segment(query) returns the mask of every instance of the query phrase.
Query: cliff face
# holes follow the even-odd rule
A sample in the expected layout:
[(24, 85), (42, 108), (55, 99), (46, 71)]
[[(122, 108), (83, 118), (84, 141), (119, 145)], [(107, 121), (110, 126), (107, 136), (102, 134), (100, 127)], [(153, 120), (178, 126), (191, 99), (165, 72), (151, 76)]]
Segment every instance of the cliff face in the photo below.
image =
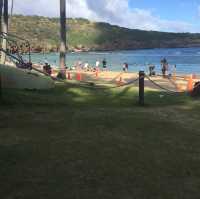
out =
[[(70, 51), (77, 51), (100, 50), (124, 50), (131, 49), (154, 48), (158, 48), (191, 47), (200, 47), (200, 34), (180, 33), (170, 33), (151, 31), (144, 31), (140, 30), (123, 28), (105, 23), (96, 23), (83, 19), (68, 19), (67, 22), (68, 27), (67, 36), (68, 47)], [(18, 16), (13, 16), (11, 25), (10, 30), (11, 33), (19, 35), (30, 41), (32, 49), (32, 51), (39, 52), (52, 52), (58, 51), (59, 47), (59, 20), (56, 18), (50, 18), (34, 16), (26, 16), (16, 15)]]

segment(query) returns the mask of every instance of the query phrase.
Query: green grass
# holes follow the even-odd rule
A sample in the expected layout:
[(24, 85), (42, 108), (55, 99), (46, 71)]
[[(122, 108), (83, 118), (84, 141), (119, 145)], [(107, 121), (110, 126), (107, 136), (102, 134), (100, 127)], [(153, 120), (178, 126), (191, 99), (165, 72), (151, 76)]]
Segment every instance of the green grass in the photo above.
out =
[[(200, 104), (198, 100), (194, 100), (185, 95), (175, 96), (148, 90), (145, 94), (146, 106), (141, 108), (137, 104), (137, 88), (110, 90), (83, 89), (76, 86), (65, 86), (61, 85), (50, 91), (28, 91), (4, 90), (0, 108), (0, 199), (53, 199), (57, 198), (78, 199), (168, 199), (196, 199), (200, 197), (199, 189), (200, 181), (200, 141), (199, 118)], [(165, 95), (161, 99), (160, 95)]]

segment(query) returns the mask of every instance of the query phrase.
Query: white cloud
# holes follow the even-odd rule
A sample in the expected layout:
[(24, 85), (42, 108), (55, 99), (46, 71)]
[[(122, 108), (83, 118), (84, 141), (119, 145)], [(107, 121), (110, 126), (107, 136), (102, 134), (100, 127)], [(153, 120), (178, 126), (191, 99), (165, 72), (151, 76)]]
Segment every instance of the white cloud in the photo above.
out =
[(51, 2), (47, 0), (14, 0), (14, 13), (18, 14), (33, 15), (40, 15), (49, 16), (53, 16), (57, 15), (56, 12), (58, 11), (59, 7), (59, 2), (55, 0), (51, 0)]
[[(80, 17), (87, 18), (94, 21), (103, 21), (122, 26), (130, 28), (134, 28), (148, 30), (168, 31), (179, 32), (191, 32), (200, 31), (200, 29), (194, 27), (193, 25), (183, 21), (173, 21), (161, 19), (160, 17), (153, 14), (151, 10), (145, 10), (134, 8), (136, 9), (131, 9), (128, 4), (128, 0), (67, 0), (67, 17)], [(14, 12), (20, 14), (32, 15), (55, 16), (59, 16), (59, 0), (15, 0)], [(199, 7), (199, 15), (200, 13), (200, 5)]]

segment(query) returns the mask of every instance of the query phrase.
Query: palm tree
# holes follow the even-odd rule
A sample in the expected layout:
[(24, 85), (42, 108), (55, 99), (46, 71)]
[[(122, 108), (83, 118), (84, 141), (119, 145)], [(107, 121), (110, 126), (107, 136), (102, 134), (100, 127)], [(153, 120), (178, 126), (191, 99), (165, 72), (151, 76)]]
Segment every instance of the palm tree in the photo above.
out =
[(9, 24), (10, 27), (11, 23), (13, 12), (14, 4), (14, 0), (11, 0), (11, 8), (10, 13)]
[(60, 0), (60, 35), (61, 39), (60, 48), (60, 66), (61, 72), (64, 76), (65, 69), (66, 55), (66, 0)]
[(3, 0), (0, 0), (0, 31), (2, 31), (2, 25), (1, 27), (2, 21), (2, 16), (3, 10), (2, 12), (3, 6)]

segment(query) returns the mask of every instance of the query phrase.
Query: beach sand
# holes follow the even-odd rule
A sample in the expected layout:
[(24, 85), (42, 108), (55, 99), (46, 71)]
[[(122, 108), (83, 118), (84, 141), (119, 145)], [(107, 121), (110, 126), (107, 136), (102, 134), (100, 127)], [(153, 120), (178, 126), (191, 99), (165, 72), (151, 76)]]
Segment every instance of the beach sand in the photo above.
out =
[[(66, 76), (68, 79), (69, 75), (72, 80), (77, 80), (77, 75), (81, 76), (81, 81), (84, 82), (92, 82), (98, 84), (102, 84), (121, 85), (126, 84), (130, 82), (131, 82), (139, 77), (138, 73), (130, 72), (121, 72), (105, 71), (101, 71), (97, 73), (95, 72), (86, 72), (79, 70), (81, 71), (66, 71)], [(162, 75), (158, 75), (150, 77), (148, 75), (145, 78), (145, 88), (148, 88), (158, 90), (164, 90), (160, 87), (162, 87), (168, 90), (174, 91), (183, 92), (187, 91), (188, 84), (189, 78), (190, 80), (190, 75), (173, 76), (164, 78)], [(198, 81), (200, 81), (200, 78), (197, 78), (193, 79), (193, 84)], [(133, 84), (138, 87), (138, 81), (137, 81)], [(148, 77), (152, 80), (155, 84), (150, 81), (147, 77)]]
[[(86, 72), (83, 70), (66, 70), (66, 76), (68, 82), (73, 80), (77, 81), (77, 75), (81, 76), (81, 81), (84, 82), (91, 82), (97, 84), (104, 84), (112, 86), (117, 85), (121, 85), (121, 86), (139, 78), (139, 74), (135, 72), (106, 71), (92, 72), (90, 71)], [(188, 83), (190, 79), (191, 75), (178, 74), (174, 74), (170, 77), (166, 76), (165, 79), (160, 73), (155, 76), (153, 76), (149, 77), (148, 74), (145, 78), (145, 88), (161, 91), (166, 89), (167, 90), (175, 92), (187, 92), (188, 90)], [(196, 82), (200, 81), (200, 76), (193, 77), (193, 86)], [(52, 69), (53, 76), (56, 77), (58, 73), (58, 69)], [(132, 84), (137, 87), (138, 87), (139, 81), (137, 81)], [(148, 77), (152, 80), (151, 82), (147, 77)], [(69, 76), (71, 80), (68, 80)], [(152, 81), (155, 82), (153, 84)]]

